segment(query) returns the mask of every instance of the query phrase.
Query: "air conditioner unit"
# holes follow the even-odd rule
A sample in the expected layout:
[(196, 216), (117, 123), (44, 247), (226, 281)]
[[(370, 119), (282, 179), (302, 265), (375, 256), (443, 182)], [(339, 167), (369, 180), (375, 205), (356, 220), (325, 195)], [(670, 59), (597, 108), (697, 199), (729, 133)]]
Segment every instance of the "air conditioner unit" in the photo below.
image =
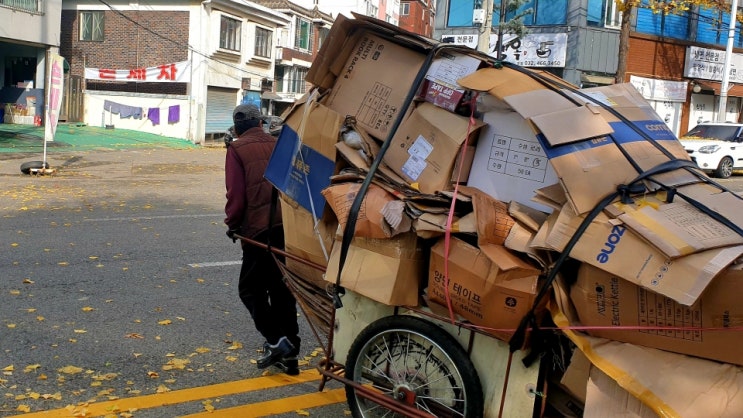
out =
[(486, 16), (485, 9), (474, 9), (473, 12), (473, 22), (475, 25), (480, 26), (484, 24)]

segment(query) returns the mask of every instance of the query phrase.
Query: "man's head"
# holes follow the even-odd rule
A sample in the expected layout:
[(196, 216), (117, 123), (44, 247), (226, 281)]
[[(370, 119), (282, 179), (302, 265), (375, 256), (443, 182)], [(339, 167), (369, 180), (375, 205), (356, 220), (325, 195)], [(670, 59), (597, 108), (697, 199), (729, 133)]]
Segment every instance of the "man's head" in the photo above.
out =
[(233, 120), (235, 133), (239, 136), (248, 129), (261, 126), (262, 120), (259, 108), (251, 104), (240, 104), (233, 110)]

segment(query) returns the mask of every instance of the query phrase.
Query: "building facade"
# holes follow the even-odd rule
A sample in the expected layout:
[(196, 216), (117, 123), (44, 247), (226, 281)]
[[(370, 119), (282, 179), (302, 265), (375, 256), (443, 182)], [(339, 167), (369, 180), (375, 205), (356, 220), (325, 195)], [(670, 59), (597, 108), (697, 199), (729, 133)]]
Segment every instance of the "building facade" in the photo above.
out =
[(330, 14), (321, 12), (316, 5), (313, 9), (308, 9), (288, 0), (255, 0), (259, 4), (284, 14), (290, 18), (289, 24), (277, 30), (275, 57), (275, 72), (266, 95), (271, 97), (272, 115), (280, 115), (289, 108), (300, 97), (310, 88), (304, 80), (316, 54), (330, 30), (333, 20)]
[(16, 0), (0, 2), (0, 45), (0, 103), (4, 104), (0, 109), (1, 117), (0, 122), (34, 124), (34, 117), (43, 113), (47, 70), (46, 65), (50, 53), (58, 53), (60, 42), (60, 20), (61, 6), (60, 1), (40, 0)]
[(60, 53), (69, 62), (71, 77), (84, 77), (82, 120), (89, 124), (113, 128), (118, 127), (183, 138), (199, 143), (210, 135), (223, 133), (232, 123), (232, 110), (239, 102), (249, 102), (261, 106), (267, 113), (271, 101), (263, 97), (266, 87), (265, 81), (273, 78), (276, 30), (290, 23), (288, 16), (255, 3), (236, 0), (214, 0), (209, 2), (173, 1), (153, 1), (146, 5), (121, 1), (102, 2), (65, 0), (62, 6), (62, 29)]
[(398, 26), (403, 29), (428, 37), (433, 37), (434, 20), (436, 13), (436, 6), (434, 0), (400, 0), (399, 22)]

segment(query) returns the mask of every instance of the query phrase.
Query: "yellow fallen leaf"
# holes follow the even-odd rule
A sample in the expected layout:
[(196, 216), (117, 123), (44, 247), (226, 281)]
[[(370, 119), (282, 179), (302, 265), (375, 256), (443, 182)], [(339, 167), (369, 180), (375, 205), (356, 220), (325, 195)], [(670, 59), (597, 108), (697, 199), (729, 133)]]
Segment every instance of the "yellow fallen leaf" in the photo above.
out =
[(58, 262), (57, 264), (60, 266), (67, 266), (70, 264), (67, 262)]
[(11, 247), (17, 247), (20, 245), (17, 243), (11, 243)]
[(46, 374), (40, 374), (37, 379), (40, 380), (47, 380), (48, 378)]
[(144, 336), (140, 335), (142, 334), (134, 333), (130, 333), (125, 335), (125, 338), (138, 339), (144, 339)]
[(10, 365), (6, 367), (1, 370), (5, 372), (10, 372), (14, 371), (14, 366), (12, 365)]
[(12, 295), (19, 295), (21, 294), (20, 290), (13, 289), (8, 292)]
[(187, 320), (183, 317), (176, 317), (176, 319), (183, 321)]
[(84, 370), (82, 368), (70, 365), (61, 368), (57, 370), (61, 373), (70, 374), (75, 374), (80, 373)]
[(198, 278), (195, 280), (199, 283), (203, 283), (206, 281), (202, 278)]
[(82, 308), (82, 311), (87, 312), (94, 311), (95, 309), (95, 308), (87, 306)]
[(45, 319), (45, 317), (39, 315), (40, 316), (38, 316), (35, 318), (39, 321), (44, 321)]
[(21, 404), (17, 406), (16, 411), (26, 413), (30, 412), (31, 410), (29, 405)]
[(24, 372), (27, 373), (34, 371), (41, 367), (40, 364), (31, 364), (33, 365), (29, 365), (24, 368)]
[(298, 415), (303, 416), (309, 416), (310, 414), (309, 412), (301, 409), (295, 411)]
[(101, 386), (102, 384), (102, 382), (98, 381), (93, 381), (90, 386), (93, 387)]
[(36, 308), (28, 308), (25, 310), (29, 313), (33, 313), (36, 312)]
[(209, 412), (211, 412), (215, 410), (214, 406), (212, 405), (212, 401), (210, 400), (204, 400), (206, 401), (202, 401), (202, 405), (204, 405), (204, 409)]
[(238, 342), (234, 342), (231, 346), (226, 349), (231, 350), (235, 350), (243, 348), (243, 347), (242, 343)]
[(88, 258), (92, 260), (96, 260), (100, 258), (97, 256), (89, 256)]
[(170, 390), (169, 388), (164, 385), (159, 385), (157, 389), (156, 388), (156, 393), (162, 393), (169, 392)]
[(15, 328), (16, 328), (16, 324), (7, 324), (7, 327), (12, 329)]
[(158, 324), (161, 325), (170, 325), (172, 323), (171, 320), (167, 319), (165, 320), (158, 321)]
[(76, 329), (75, 328), (74, 333), (83, 334), (81, 333), (85, 333), (88, 331), (80, 329)]
[(23, 278), (23, 283), (26, 284), (34, 284), (34, 281), (30, 280), (29, 278), (25, 278), (24, 280)]
[(141, 353), (133, 353), (134, 358), (137, 358), (141, 356), (143, 354)]
[(211, 351), (211, 349), (206, 347), (199, 347), (195, 349), (196, 352), (202, 354), (207, 353)]
[(31, 398), (35, 400), (39, 399), (41, 396), (42, 395), (36, 392), (31, 392), (27, 395)]
[(15, 395), (14, 400), (18, 401), (25, 400), (26, 398), (26, 396), (22, 394), (20, 395)]
[(261, 376), (264, 377), (273, 375), (273, 374), (270, 370), (266, 370), (262, 372)]
[(147, 374), (150, 378), (159, 378), (159, 374), (156, 372), (152, 371), (148, 371)]
[[(231, 356), (227, 356), (225, 359), (228, 361), (233, 362), (237, 361), (238, 359), (237, 357)], [(254, 360), (251, 360), (251, 362), (254, 362)]]

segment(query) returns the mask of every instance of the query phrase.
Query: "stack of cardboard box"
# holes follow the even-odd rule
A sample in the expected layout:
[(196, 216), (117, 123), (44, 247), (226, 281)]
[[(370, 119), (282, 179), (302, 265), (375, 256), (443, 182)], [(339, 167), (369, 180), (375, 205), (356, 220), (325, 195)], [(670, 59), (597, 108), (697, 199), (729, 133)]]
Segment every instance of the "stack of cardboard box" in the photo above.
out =
[[(512, 66), (494, 67), (488, 57), (455, 48), (437, 48), (433, 42), (369, 18), (347, 19), (339, 16), (306, 79), (316, 87), (290, 111), (266, 176), (280, 189), (287, 251), (327, 267), (325, 275), (295, 262), (287, 266), (302, 277), (334, 283), (387, 305), (425, 305), (470, 322), (496, 337), (507, 341), (526, 313), (547, 301), (536, 300), (541, 278), (562, 251), (582, 265), (572, 277), (561, 277), (554, 286), (563, 297), (552, 309), (567, 320), (564, 325), (583, 325), (592, 336), (743, 366), (743, 347), (740, 330), (743, 309), (732, 297), (742, 274), (732, 265), (743, 255), (743, 203), (737, 195), (709, 183), (703, 175), (681, 165), (635, 182), (636, 178), (669, 162), (690, 160), (677, 139), (642, 96), (628, 84), (578, 90), (548, 73), (535, 73)], [(349, 215), (356, 218), (356, 229), (341, 267), (342, 237)], [(359, 213), (348, 213), (364, 179), (374, 172)], [(611, 202), (603, 202), (619, 190), (624, 192)]]

